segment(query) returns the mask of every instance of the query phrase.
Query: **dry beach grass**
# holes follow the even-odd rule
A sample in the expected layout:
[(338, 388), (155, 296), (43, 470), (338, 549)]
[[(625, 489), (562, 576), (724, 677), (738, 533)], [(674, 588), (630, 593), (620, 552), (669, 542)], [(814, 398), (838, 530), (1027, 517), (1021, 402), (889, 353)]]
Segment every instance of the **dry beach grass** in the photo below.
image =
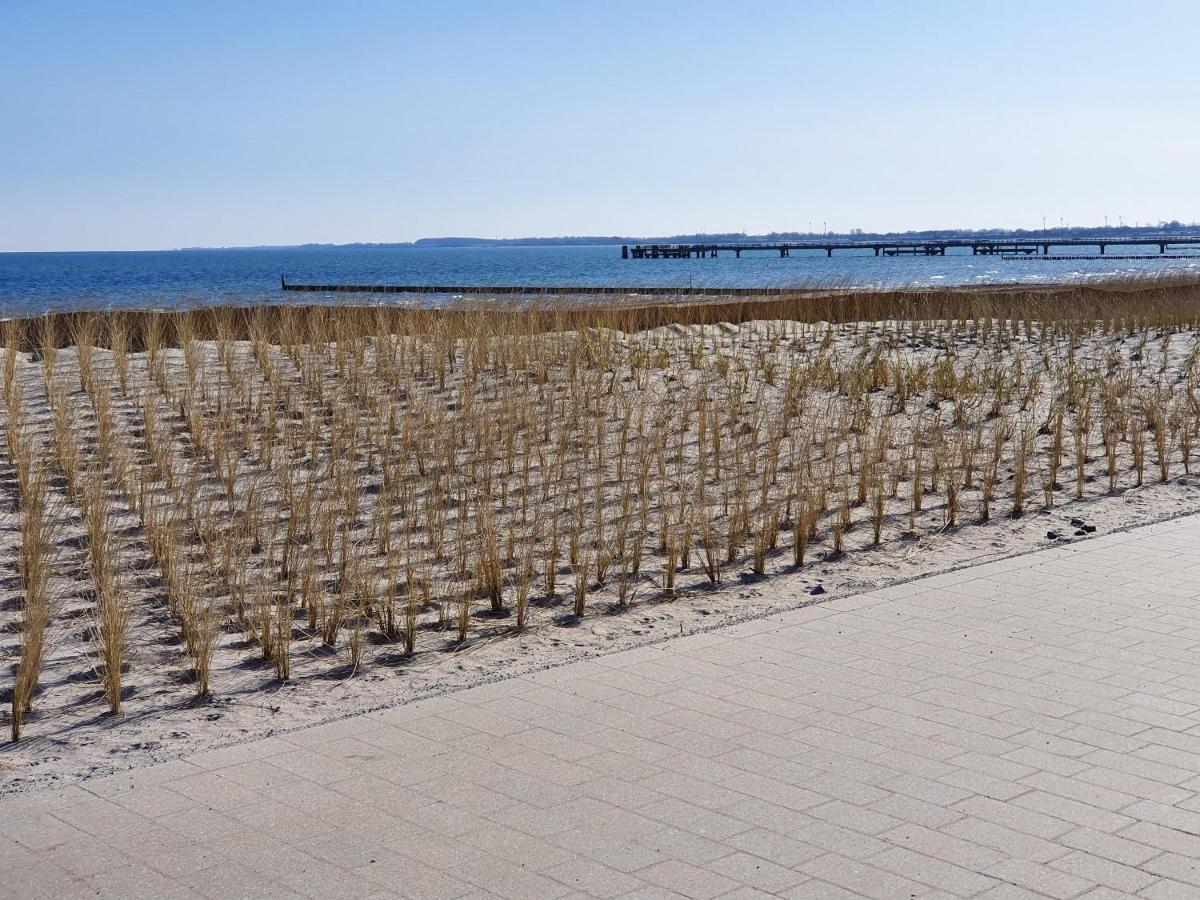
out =
[(0, 594), (9, 753), (49, 735), (64, 754), (80, 725), (118, 730), (134, 719), (184, 707), (201, 723), (226, 692), (267, 693), (277, 686), (403, 673), (486, 646), (497, 655), (535, 630), (553, 645), (602, 614), (611, 633), (637, 628), (644, 606), (737, 603), (720, 586), (773, 583), (818, 564), (899, 553), (932, 535), (988, 534), (1066, 502), (1075, 518), (1110, 497), (1162, 485), (1188, 500), (1200, 421), (1200, 286), (1162, 282), (1053, 289), (819, 294), (643, 306), (544, 302), (524, 311), (492, 305), (446, 311), (379, 306), (304, 306), (58, 315), (3, 324)]

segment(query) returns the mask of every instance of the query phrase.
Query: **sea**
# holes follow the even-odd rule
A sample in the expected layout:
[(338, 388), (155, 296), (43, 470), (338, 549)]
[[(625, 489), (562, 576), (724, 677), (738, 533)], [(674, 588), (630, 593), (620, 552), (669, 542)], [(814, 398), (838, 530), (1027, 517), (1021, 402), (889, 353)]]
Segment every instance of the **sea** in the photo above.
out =
[[(0, 253), (0, 314), (34, 314), (46, 311), (91, 308), (165, 308), (212, 304), (311, 301), (318, 297), (282, 292), (281, 277), (292, 283), (447, 285), (475, 286), (524, 285), (535, 287), (594, 286), (618, 288), (663, 287), (883, 287), (988, 284), (1038, 284), (1175, 273), (1200, 275), (1200, 258), (1122, 259), (1120, 255), (1151, 254), (1158, 248), (1112, 247), (1108, 257), (1062, 260), (1031, 258), (1009, 260), (952, 249), (943, 256), (875, 257), (870, 251), (796, 252), (787, 258), (766, 252), (698, 259), (622, 259), (620, 245), (585, 246), (349, 247), (173, 250), (169, 251)], [(422, 297), (426, 303), (453, 303), (453, 295)], [(405, 302), (396, 295), (379, 295), (384, 302)], [(365, 302), (371, 295), (355, 294), (355, 302)], [(329, 295), (330, 303), (349, 295)]]

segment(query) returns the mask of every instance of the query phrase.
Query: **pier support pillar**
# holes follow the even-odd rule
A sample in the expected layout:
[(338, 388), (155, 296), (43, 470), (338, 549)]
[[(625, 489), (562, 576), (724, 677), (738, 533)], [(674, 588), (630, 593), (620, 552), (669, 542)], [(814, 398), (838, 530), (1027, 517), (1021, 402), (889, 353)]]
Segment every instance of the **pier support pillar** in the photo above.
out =
[(833, 248), (831, 247), (827, 247), (827, 257), (832, 257)]
[(1099, 252), (1102, 256), (1103, 255), (1105, 254), (1106, 250), (1105, 251), (1106, 245), (1102, 243), (1100, 244), (1099, 245)]
[(622, 259), (629, 259), (629, 249), (628, 245), (622, 245)]
[(1166, 247), (1166, 243), (1161, 243), (1159, 244), (1160, 254), (1165, 254)]

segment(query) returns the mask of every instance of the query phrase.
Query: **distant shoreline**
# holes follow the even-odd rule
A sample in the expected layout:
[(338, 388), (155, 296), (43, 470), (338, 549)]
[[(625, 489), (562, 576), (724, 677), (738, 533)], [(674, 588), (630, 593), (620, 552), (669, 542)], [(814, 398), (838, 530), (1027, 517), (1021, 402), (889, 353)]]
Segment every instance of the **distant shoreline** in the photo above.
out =
[(408, 242), (309, 243), (293, 245), (261, 245), (246, 247), (186, 247), (179, 250), (311, 250), (437, 248), (510, 247), (559, 247), (602, 246), (639, 243), (699, 243), (704, 242), (829, 241), (921, 240), (986, 238), (1049, 239), (1101, 237), (1117, 237), (1200, 236), (1200, 223), (1173, 223), (1144, 227), (1121, 226), (1069, 227), (1041, 229), (939, 229), (881, 232), (774, 232), (762, 234), (732, 233), (698, 233), (661, 236), (571, 236), (507, 238), (454, 237), (430, 237)]
[(1184, 223), (1172, 221), (1150, 226), (1086, 226), (1039, 229), (1011, 229), (991, 228), (969, 229), (934, 229), (879, 232), (870, 232), (857, 229), (846, 232), (778, 232), (751, 234), (742, 232), (677, 234), (660, 236), (630, 235), (598, 235), (502, 238), (452, 236), (420, 238), (412, 241), (279, 244), (228, 246), (189, 246), (170, 248), (125, 250), (0, 250), (0, 256), (63, 253), (165, 253), (219, 251), (296, 251), (428, 249), (433, 248), (578, 247), (647, 243), (763, 242), (776, 241), (861, 241), (975, 239), (1053, 240), (1066, 238), (1125, 237), (1200, 237), (1200, 222)]

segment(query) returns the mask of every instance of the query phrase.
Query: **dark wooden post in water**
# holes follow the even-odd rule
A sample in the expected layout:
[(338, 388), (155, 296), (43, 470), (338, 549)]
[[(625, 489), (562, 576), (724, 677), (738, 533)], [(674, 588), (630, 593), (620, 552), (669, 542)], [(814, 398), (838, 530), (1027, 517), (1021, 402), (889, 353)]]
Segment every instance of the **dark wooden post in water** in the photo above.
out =
[(629, 259), (629, 249), (628, 245), (622, 245), (622, 259)]

